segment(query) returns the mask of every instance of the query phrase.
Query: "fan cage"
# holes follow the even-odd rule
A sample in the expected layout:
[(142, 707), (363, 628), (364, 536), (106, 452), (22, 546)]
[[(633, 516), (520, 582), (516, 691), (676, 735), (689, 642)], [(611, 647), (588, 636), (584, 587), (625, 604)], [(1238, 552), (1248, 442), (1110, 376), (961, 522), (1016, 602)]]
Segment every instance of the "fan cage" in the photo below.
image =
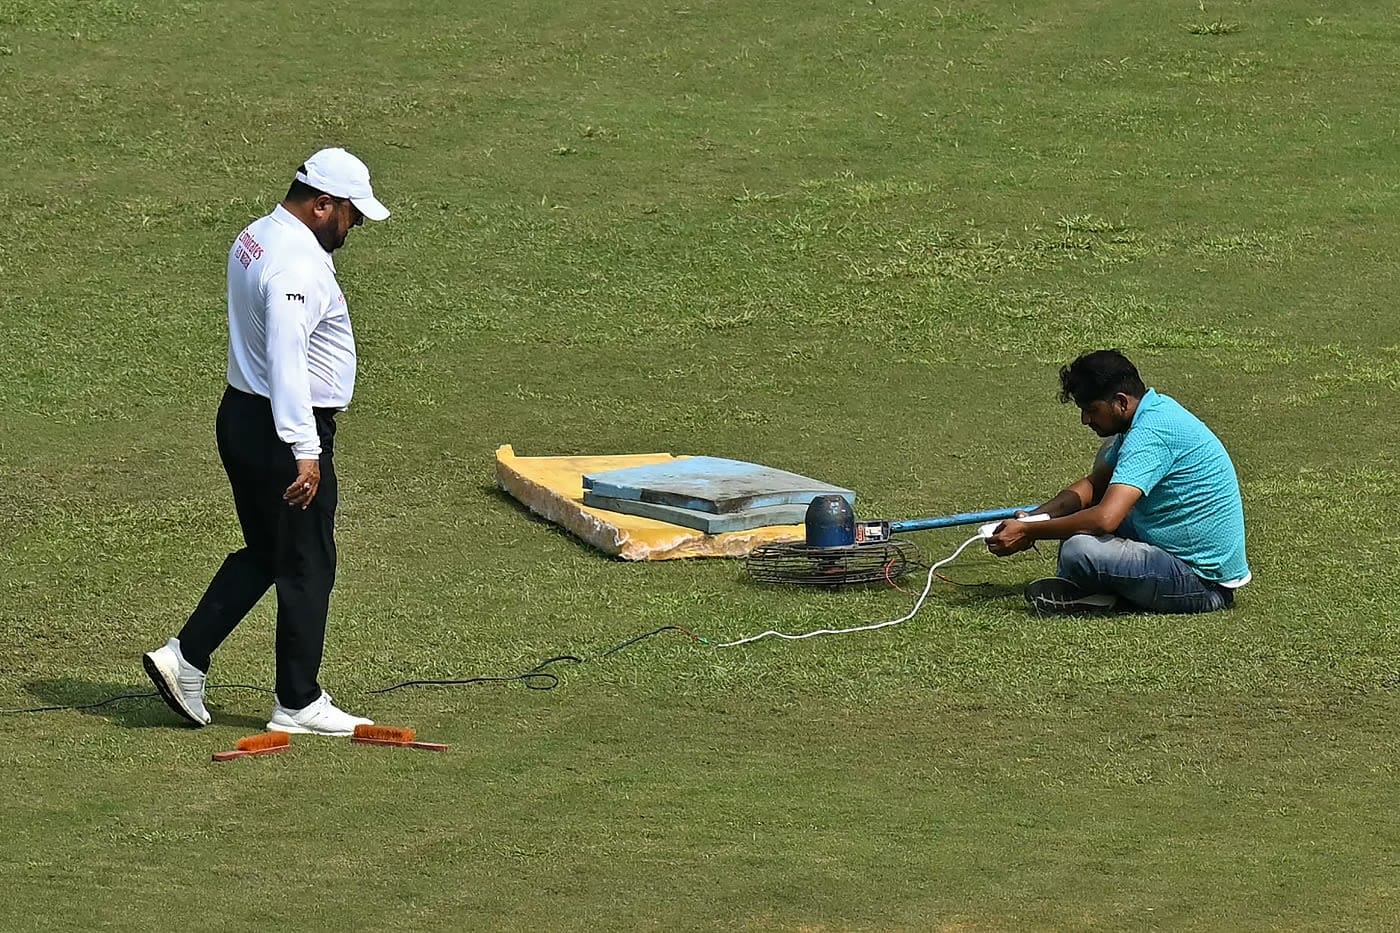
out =
[(906, 575), (920, 563), (920, 554), (913, 543), (901, 540), (834, 547), (816, 547), (803, 544), (770, 544), (760, 546), (750, 553), (745, 564), (748, 575), (757, 583), (827, 587), (837, 587), (895, 581)]

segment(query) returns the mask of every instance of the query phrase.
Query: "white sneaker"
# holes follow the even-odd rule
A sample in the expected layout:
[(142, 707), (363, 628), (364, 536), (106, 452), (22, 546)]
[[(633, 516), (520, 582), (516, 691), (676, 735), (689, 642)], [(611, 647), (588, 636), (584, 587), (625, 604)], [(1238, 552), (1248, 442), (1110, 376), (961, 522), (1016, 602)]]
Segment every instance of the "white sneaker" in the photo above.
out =
[(206, 674), (187, 662), (182, 655), (178, 639), (170, 638), (164, 647), (143, 655), (143, 667), (167, 705), (173, 710), (196, 726), (205, 726), (212, 719), (204, 704)]
[(356, 725), (371, 725), (373, 720), (352, 715), (334, 706), (330, 695), (324, 690), (320, 697), (308, 706), (298, 710), (287, 710), (279, 701), (275, 704), (271, 718), (267, 725), (267, 730), (303, 734), (313, 734), (329, 736), (351, 736)]

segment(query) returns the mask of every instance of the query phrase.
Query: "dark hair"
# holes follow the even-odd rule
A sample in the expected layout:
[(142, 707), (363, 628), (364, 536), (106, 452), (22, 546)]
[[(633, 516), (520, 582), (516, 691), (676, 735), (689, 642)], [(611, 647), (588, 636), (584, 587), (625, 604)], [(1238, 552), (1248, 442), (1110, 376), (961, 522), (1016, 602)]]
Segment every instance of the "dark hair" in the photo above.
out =
[[(284, 200), (293, 203), (311, 200), (325, 193), (298, 180), (294, 179), (290, 185)], [(307, 170), (304, 164), (298, 167), (297, 172), (304, 174)]]
[(1118, 349), (1106, 349), (1083, 354), (1060, 370), (1061, 402), (1073, 402), (1081, 408), (1094, 402), (1110, 400), (1120, 392), (1139, 400), (1147, 391), (1134, 364)]

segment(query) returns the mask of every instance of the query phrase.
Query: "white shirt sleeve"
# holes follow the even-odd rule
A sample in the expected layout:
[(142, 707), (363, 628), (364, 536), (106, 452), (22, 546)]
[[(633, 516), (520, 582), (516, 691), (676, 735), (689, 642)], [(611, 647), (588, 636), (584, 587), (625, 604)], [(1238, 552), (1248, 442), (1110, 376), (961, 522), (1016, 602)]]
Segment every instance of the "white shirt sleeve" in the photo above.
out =
[(318, 459), (321, 451), (311, 400), (308, 363), (308, 347), (311, 333), (317, 326), (324, 301), (313, 272), (303, 267), (291, 266), (276, 271), (266, 279), (264, 286), (266, 353), (268, 368), (268, 386), (275, 428), (280, 439), (291, 445), (295, 459)]

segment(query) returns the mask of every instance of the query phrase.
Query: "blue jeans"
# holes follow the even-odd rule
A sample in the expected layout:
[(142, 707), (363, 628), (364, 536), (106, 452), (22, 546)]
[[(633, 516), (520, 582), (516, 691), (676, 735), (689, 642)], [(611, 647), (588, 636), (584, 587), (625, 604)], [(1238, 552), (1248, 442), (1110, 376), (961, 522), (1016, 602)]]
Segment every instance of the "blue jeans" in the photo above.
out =
[(1118, 536), (1078, 534), (1061, 543), (1057, 574), (1091, 592), (1115, 594), (1140, 610), (1169, 613), (1203, 613), (1229, 608), (1234, 600), (1233, 591), (1201, 579), (1188, 565), (1159, 547)]

